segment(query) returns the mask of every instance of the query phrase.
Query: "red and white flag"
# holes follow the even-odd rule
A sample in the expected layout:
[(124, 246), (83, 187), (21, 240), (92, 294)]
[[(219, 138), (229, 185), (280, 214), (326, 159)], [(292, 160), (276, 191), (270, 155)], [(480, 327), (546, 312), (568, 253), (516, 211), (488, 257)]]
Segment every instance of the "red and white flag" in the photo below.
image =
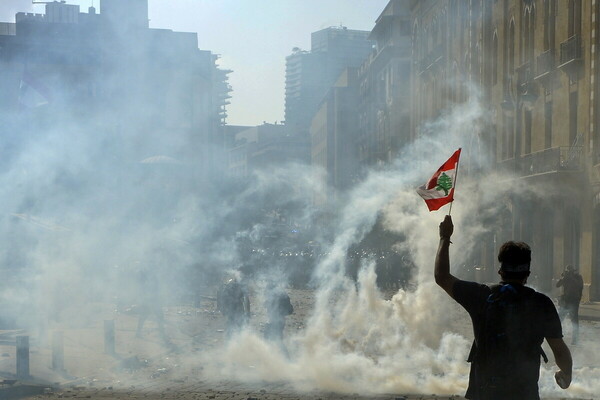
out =
[(459, 148), (436, 172), (429, 180), (426, 184), (421, 186), (417, 189), (417, 193), (424, 199), (430, 211), (438, 210), (440, 208), (444, 205), (450, 203), (454, 200), (454, 190), (459, 160), (461, 149)]

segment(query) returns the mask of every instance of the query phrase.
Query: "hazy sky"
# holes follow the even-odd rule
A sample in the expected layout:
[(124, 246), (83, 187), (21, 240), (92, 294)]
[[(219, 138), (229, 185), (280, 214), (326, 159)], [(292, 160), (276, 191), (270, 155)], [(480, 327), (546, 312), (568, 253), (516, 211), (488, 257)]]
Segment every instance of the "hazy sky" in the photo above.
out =
[[(389, 0), (153, 0), (149, 0), (150, 27), (198, 33), (199, 48), (221, 55), (220, 66), (234, 71), (230, 76), (230, 83), (233, 88), (231, 103), (228, 107), (228, 124), (257, 125), (264, 121), (272, 123), (284, 119), (285, 57), (290, 54), (293, 47), (310, 50), (310, 34), (325, 27), (344, 25), (350, 29), (371, 30), (377, 18)], [(43, 5), (32, 5), (32, 0), (0, 0), (0, 22), (14, 22), (14, 14), (19, 11), (44, 13)], [(84, 12), (93, 4), (99, 9), (100, 0), (69, 0), (68, 4), (79, 4)]]

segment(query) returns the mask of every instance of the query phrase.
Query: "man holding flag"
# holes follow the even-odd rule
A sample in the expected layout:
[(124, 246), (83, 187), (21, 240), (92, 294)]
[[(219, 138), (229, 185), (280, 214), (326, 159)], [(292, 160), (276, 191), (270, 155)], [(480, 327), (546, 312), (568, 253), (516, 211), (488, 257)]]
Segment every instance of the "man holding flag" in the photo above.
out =
[[(461, 280), (450, 274), (449, 249), (454, 228), (451, 216), (447, 215), (439, 227), (440, 240), (435, 260), (434, 274), (436, 283), (443, 289), (469, 313), (473, 324), (474, 340), (468, 360), (471, 364), (468, 389), (465, 398), (473, 400), (540, 400), (538, 382), (542, 356), (548, 362), (541, 346), (545, 338), (551, 349), (559, 370), (555, 374), (556, 383), (563, 389), (569, 388), (572, 377), (572, 361), (571, 354), (563, 339), (561, 322), (553, 302), (545, 295), (525, 286), (530, 273), (531, 249), (526, 243), (510, 241), (502, 245), (498, 253), (500, 284), (491, 286)], [(460, 148), (433, 176), (418, 192), (425, 200), (430, 210), (436, 210), (453, 200)]]

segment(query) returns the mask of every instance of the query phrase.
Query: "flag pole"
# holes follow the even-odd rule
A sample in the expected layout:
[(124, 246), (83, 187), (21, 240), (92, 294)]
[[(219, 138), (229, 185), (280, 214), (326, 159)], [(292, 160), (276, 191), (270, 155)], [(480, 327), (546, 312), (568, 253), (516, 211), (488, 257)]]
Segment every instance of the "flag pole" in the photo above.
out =
[[(460, 160), (460, 156), (459, 159), (457, 161), (456, 168), (456, 172), (454, 180), (453, 195), (455, 192), (455, 190), (458, 178), (459, 166)], [(453, 198), (449, 208), (448, 214), (450, 217), (451, 213), (452, 207), (454, 200), (454, 198)], [(462, 148), (459, 148), (459, 150), (462, 150)]]

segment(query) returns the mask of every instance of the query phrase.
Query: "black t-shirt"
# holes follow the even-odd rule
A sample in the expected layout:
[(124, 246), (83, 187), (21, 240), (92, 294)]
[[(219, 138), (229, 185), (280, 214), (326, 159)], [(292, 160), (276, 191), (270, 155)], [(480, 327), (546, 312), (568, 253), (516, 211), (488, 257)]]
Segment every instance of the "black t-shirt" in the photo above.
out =
[(566, 303), (574, 303), (578, 304), (581, 300), (583, 287), (583, 280), (581, 275), (577, 273), (567, 273), (559, 282), (563, 287), (563, 298)]
[(466, 309), (472, 319), (475, 341), (470, 359), (472, 363), (469, 381), (469, 386), (465, 397), (469, 399), (494, 399), (509, 396), (511, 400), (539, 400), (538, 388), (541, 348), (544, 338), (563, 338), (560, 319), (553, 303), (547, 296), (530, 288), (515, 284), (510, 285), (520, 294), (526, 294), (527, 308), (527, 321), (519, 331), (520, 339), (527, 343), (527, 350), (509, 356), (510, 368), (513, 375), (507, 384), (502, 383), (502, 393), (495, 395), (486, 393), (495, 391), (489, 388), (490, 378), (483, 373), (483, 351), (476, 346), (483, 341), (486, 309), (492, 291), (491, 287), (474, 282), (458, 280), (453, 287), (453, 295), (456, 301)]

